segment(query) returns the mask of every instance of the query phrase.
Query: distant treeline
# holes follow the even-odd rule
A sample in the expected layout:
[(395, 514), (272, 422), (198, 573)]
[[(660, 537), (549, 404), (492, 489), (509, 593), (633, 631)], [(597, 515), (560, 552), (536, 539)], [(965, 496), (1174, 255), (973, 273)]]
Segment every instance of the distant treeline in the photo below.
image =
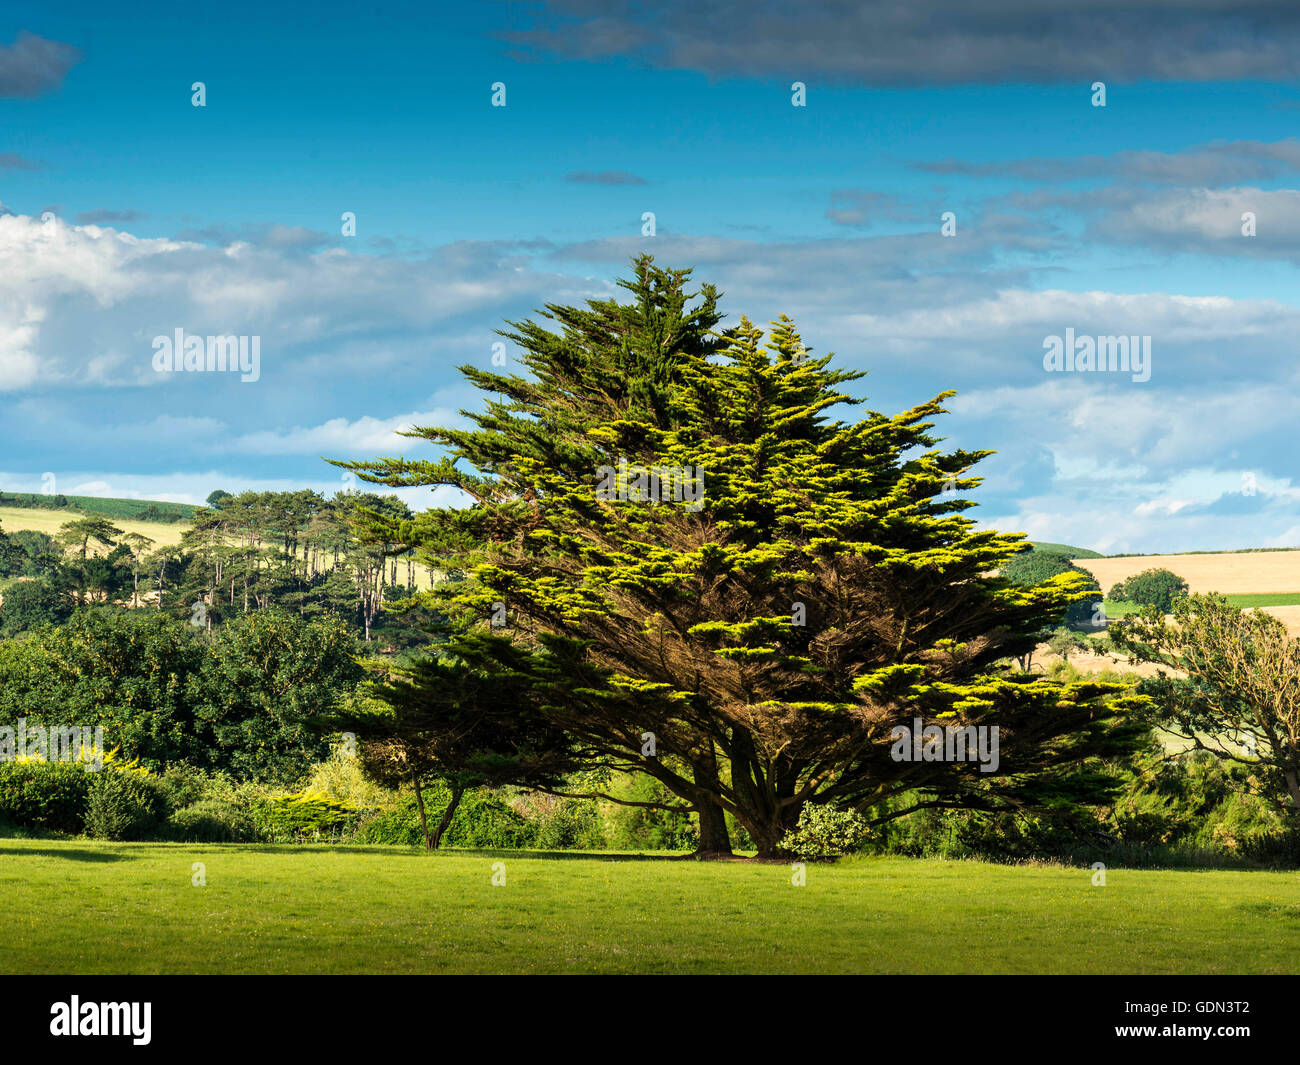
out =
[(103, 514), (72, 515), (54, 535), (36, 530), (0, 531), (0, 579), (11, 578), (0, 602), (0, 639), (66, 622), (76, 608), (92, 605), (151, 608), (206, 629), (215, 629), (233, 618), (274, 608), (307, 618), (337, 614), (367, 643), (378, 640), (382, 649), (398, 651), (427, 644), (433, 615), (418, 602), (417, 570), (427, 573), (430, 583), (461, 576), (432, 571), (416, 557), (409, 544), (359, 536), (357, 528), (381, 518), (409, 529), (414, 515), (398, 497), (345, 491), (331, 498), (308, 490), (295, 492), (212, 493), (209, 507), (199, 508), (177, 544), (161, 544), (143, 533), (124, 530)]
[(0, 492), (0, 507), (28, 509), (68, 510), (120, 519), (173, 524), (191, 521), (198, 508), (189, 504), (145, 500), (72, 496), (59, 494), (19, 493)]

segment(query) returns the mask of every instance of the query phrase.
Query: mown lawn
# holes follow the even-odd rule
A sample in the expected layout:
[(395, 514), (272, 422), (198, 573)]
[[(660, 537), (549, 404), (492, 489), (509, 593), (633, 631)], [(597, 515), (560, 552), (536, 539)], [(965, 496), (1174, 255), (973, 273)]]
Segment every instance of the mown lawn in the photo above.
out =
[[(1106, 887), (1093, 887), (1089, 869), (896, 859), (857, 859), (832, 866), (808, 865), (806, 886), (792, 886), (789, 866), (703, 863), (659, 857), (408, 851), (389, 848), (213, 846), (0, 839), (0, 973), (50, 973), (866, 972), (879, 973), (1294, 973), (1300, 965), (1300, 874), (1254, 871), (1108, 871)], [(205, 863), (207, 887), (190, 885), (195, 861)], [(506, 884), (492, 886), (493, 862), (504, 862)]]

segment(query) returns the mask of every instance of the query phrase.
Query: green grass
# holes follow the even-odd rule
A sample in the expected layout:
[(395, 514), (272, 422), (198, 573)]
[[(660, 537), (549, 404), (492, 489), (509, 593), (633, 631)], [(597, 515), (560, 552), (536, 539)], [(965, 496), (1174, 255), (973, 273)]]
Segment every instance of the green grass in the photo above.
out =
[[(1300, 955), (1300, 883), (1294, 871), (1109, 871), (1105, 887), (1093, 887), (1089, 869), (881, 858), (807, 867), (807, 886), (792, 887), (789, 866), (697, 862), (656, 857), (414, 851), (374, 848), (106, 844), (86, 841), (0, 840), (0, 973), (448, 973), (481, 972), (664, 973), (744, 972), (875, 973), (1290, 973)], [(207, 887), (190, 886), (193, 862), (206, 863)], [(504, 861), (507, 885), (492, 886), (492, 863)]]
[[(1280, 592), (1276, 593), (1250, 593), (1230, 594), (1225, 596), (1230, 605), (1242, 608), (1300, 605), (1300, 592)], [(1106, 598), (1104, 602), (1105, 615), (1111, 619), (1120, 618), (1132, 613), (1139, 612), (1143, 609), (1139, 604)]]
[[(140, 499), (64, 495), (70, 509), (111, 518), (140, 519), (146, 511), (159, 512), (166, 516), (164, 523), (171, 521), (191, 522), (198, 508), (190, 504)], [(0, 492), (0, 506), (16, 509), (45, 509), (44, 505), (50, 501), (49, 497), (41, 494)]]
[(1120, 618), (1132, 613), (1139, 612), (1143, 609), (1140, 605), (1132, 602), (1106, 598), (1103, 602), (1105, 615), (1109, 619)]
[(1243, 608), (1296, 605), (1300, 605), (1300, 592), (1279, 592), (1277, 593), (1250, 593), (1230, 594), (1225, 597), (1231, 605)]

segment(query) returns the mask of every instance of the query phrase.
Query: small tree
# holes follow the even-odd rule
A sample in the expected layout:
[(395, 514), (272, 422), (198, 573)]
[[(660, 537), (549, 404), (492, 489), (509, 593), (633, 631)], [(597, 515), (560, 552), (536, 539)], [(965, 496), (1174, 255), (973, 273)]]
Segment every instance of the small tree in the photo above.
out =
[[(364, 738), (360, 749), (363, 767), (374, 780), (391, 787), (411, 786), (416, 801), (428, 850), (437, 849), (466, 790), (474, 787), (515, 783), (550, 791), (561, 785), (563, 773), (574, 768), (567, 737), (536, 714), (528, 713), (526, 689), (534, 679), (526, 669), (528, 655), (505, 638), (479, 633), (470, 639), (481, 653), (481, 661), (494, 663), (490, 672), (457, 658), (427, 657), (378, 688), (378, 694), (393, 712), (386, 722), (360, 718), (356, 723)], [(422, 790), (433, 780), (444, 780), (452, 793), (436, 827), (430, 831)]]
[(1110, 599), (1132, 602), (1142, 606), (1154, 606), (1163, 614), (1171, 613), (1176, 600), (1187, 595), (1189, 588), (1187, 582), (1171, 571), (1161, 568), (1151, 568), (1114, 585), (1109, 594)]
[(1054, 632), (1048, 641), (1050, 650), (1068, 664), (1069, 656), (1073, 653), (1083, 652), (1089, 649), (1088, 643), (1075, 632), (1069, 629), (1063, 628)]
[[(1223, 759), (1248, 763), (1265, 770), (1262, 778), (1271, 802), (1300, 818), (1300, 640), (1289, 637), (1282, 622), (1266, 613), (1232, 607), (1222, 595), (1192, 595), (1175, 600), (1170, 624), (1154, 605), (1141, 615), (1130, 616), (1112, 628), (1113, 640), (1136, 660), (1154, 663), (1185, 673), (1186, 680), (1161, 673), (1143, 688), (1154, 697), (1162, 726)], [(1250, 738), (1242, 751), (1235, 738), (1244, 732)]]

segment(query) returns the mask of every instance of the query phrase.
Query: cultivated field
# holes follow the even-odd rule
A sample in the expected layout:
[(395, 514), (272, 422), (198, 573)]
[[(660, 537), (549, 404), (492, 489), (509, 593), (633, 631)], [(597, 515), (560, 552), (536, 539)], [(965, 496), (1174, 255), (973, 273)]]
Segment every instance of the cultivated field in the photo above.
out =
[(1155, 568), (1167, 569), (1184, 579), (1193, 593), (1217, 592), (1231, 597), (1261, 596), (1264, 602), (1253, 602), (1244, 598), (1236, 602), (1241, 606), (1258, 606), (1282, 620), (1293, 635), (1300, 635), (1300, 550), (1281, 551), (1073, 559), (1075, 564), (1093, 574), (1106, 594), (1116, 583), (1145, 570)]
[(1074, 563), (1094, 575), (1105, 593), (1116, 583), (1145, 570), (1155, 568), (1167, 569), (1186, 580), (1192, 593), (1217, 592), (1225, 594), (1295, 593), (1295, 601), (1300, 604), (1300, 550), (1282, 551), (1073, 559)]
[[(52, 536), (57, 534), (61, 526), (68, 522), (89, 516), (75, 511), (0, 507), (0, 530), (10, 533), (26, 530), (43, 532)], [(113, 524), (127, 533), (137, 533), (155, 541), (155, 547), (179, 544), (183, 533), (190, 527), (190, 522), (168, 523), (154, 523), (126, 519), (106, 518)]]
[[(1300, 953), (1300, 886), (1294, 872), (1213, 870), (1149, 871), (1107, 870), (1105, 886), (1093, 886), (1091, 869), (866, 857), (806, 867), (806, 886), (793, 886), (790, 865), (698, 862), (654, 856), (409, 850), (355, 847), (126, 844), (0, 840), (0, 973), (752, 973), (1293, 973)], [(196, 861), (203, 864), (207, 886), (192, 886)], [(507, 877), (503, 886), (492, 886), (494, 862)]]

